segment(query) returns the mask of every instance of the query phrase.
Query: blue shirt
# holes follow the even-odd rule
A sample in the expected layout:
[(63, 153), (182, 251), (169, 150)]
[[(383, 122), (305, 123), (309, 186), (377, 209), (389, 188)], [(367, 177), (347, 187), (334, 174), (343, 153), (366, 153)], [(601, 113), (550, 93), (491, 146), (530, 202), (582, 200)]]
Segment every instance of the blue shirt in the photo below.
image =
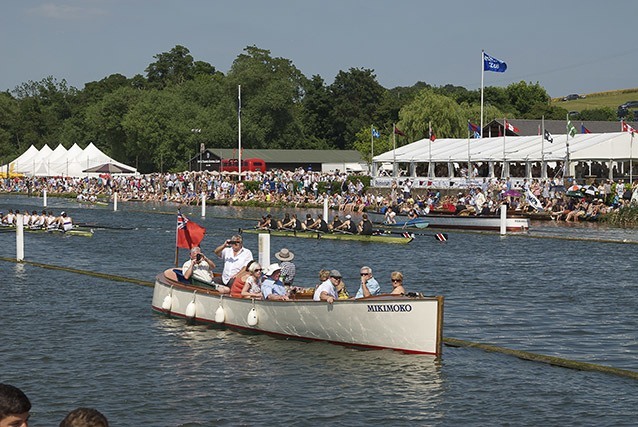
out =
[[(371, 294), (372, 295), (376, 295), (380, 294), (380, 286), (379, 284), (374, 277), (367, 280), (366, 285)], [(355, 296), (355, 300), (357, 298), (363, 298), (364, 296), (362, 287), (361, 285)]]
[(263, 282), (261, 288), (264, 300), (268, 298), (271, 294), (285, 296), (286, 294), (286, 290), (283, 284), (280, 280), (275, 281), (271, 277), (267, 277)]

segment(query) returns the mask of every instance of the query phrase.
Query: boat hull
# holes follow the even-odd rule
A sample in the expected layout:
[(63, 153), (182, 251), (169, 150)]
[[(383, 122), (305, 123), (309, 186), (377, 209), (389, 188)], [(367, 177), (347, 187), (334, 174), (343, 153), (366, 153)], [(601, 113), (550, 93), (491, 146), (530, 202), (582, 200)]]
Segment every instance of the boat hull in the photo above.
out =
[[(428, 228), (449, 229), (467, 230), (488, 231), (500, 231), (501, 219), (497, 216), (452, 215), (436, 214), (429, 214), (424, 216), (418, 217), (428, 222)], [(508, 216), (506, 219), (506, 231), (511, 232), (527, 232), (530, 227), (530, 222), (529, 218)], [(383, 214), (377, 213), (368, 213), (379, 220), (383, 220)]]
[(355, 241), (381, 243), (396, 244), (409, 244), (413, 239), (413, 237), (406, 237), (399, 235), (394, 236), (390, 235), (366, 235), (338, 233), (325, 233), (305, 231), (271, 230), (249, 229), (242, 229), (241, 233), (262, 234), (270, 234), (271, 236), (303, 238), (325, 240), (334, 240)]
[[(332, 303), (314, 301), (310, 298), (301, 298), (288, 301), (269, 301), (235, 298), (214, 291), (175, 281), (170, 278), (172, 272), (168, 270), (156, 277), (152, 305), (153, 310), (167, 315), (189, 319), (196, 322), (215, 324), (233, 329), (301, 340), (320, 341), (366, 349), (391, 349), (407, 353), (440, 355), (442, 341), (443, 297), (413, 297), (386, 295), (360, 299), (338, 300)], [(223, 310), (223, 321), (218, 313)]]

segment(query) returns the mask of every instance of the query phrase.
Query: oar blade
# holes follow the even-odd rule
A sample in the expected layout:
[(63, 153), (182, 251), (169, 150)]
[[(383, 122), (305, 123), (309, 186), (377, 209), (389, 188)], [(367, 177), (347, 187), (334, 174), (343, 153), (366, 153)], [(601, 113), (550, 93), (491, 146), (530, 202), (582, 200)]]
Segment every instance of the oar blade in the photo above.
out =
[(438, 241), (443, 242), (447, 241), (448, 237), (448, 235), (444, 233), (438, 233), (434, 235), (436, 236), (435, 237)]

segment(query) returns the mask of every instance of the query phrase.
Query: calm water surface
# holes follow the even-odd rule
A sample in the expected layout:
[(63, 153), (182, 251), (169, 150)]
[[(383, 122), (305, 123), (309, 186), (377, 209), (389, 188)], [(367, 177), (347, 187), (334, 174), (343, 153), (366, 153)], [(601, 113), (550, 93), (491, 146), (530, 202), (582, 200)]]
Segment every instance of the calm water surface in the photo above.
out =
[[(442, 359), (383, 351), (359, 351), (321, 343), (303, 343), (217, 330), (163, 317), (150, 312), (152, 288), (0, 261), (0, 381), (20, 386), (33, 401), (32, 426), (55, 426), (71, 408), (93, 405), (107, 415), (113, 426), (323, 425), (419, 425), (446, 426), (469, 425), (635, 425), (638, 402), (637, 381), (593, 372), (580, 372), (472, 349), (445, 347)], [(429, 236), (419, 236), (411, 245), (402, 246), (279, 238), (271, 238), (272, 253), (285, 246), (295, 252), (299, 284), (314, 285), (319, 268), (339, 268), (353, 294), (357, 289), (359, 266), (370, 264), (383, 287), (390, 290), (389, 273), (396, 269), (404, 272), (409, 290), (445, 295), (445, 336), (629, 369), (638, 371), (638, 287), (635, 271), (638, 261), (635, 245), (476, 234), (449, 233), (449, 242), (441, 243)], [(120, 203), (120, 212), (80, 206), (69, 200), (49, 199), (53, 211), (67, 210), (76, 221), (136, 228), (129, 231), (97, 230), (93, 238), (26, 234), (25, 251), (28, 260), (150, 280), (174, 261), (175, 219), (174, 207)], [(237, 229), (253, 225), (240, 217), (257, 218), (261, 211), (210, 207), (204, 220), (195, 207), (190, 217), (208, 228), (203, 248), (208, 253)], [(532, 234), (638, 241), (638, 232), (588, 225), (568, 226), (535, 222)], [(0, 209), (41, 209), (41, 200), (23, 197), (0, 197)], [(0, 257), (15, 257), (15, 235), (0, 233)], [(257, 236), (245, 235), (245, 244), (257, 254)], [(187, 259), (183, 249), (179, 261)]]

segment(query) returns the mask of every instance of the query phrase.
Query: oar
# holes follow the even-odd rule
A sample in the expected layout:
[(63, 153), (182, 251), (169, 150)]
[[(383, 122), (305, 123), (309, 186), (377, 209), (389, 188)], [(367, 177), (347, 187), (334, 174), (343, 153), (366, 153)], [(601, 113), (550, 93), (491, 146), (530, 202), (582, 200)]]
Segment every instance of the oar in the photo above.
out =
[(86, 223), (75, 223), (74, 226), (81, 227), (96, 229), (118, 230), (133, 230), (136, 228), (132, 227), (118, 227)]
[(435, 237), (435, 239), (439, 241), (444, 242), (448, 240), (448, 234), (446, 233), (414, 233), (397, 231), (385, 230), (375, 230), (378, 232), (384, 234), (392, 234), (403, 235), (408, 234), (412, 235), (425, 236)]

